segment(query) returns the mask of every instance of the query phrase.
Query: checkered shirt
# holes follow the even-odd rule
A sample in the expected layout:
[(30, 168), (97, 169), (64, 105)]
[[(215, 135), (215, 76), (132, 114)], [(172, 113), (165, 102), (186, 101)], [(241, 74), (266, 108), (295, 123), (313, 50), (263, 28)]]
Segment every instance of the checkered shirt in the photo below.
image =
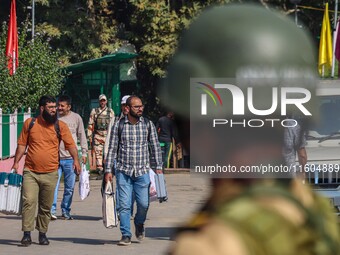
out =
[[(152, 122), (146, 123), (144, 118), (140, 117), (139, 121), (135, 124), (130, 123), (126, 115), (120, 141), (118, 135), (119, 121), (117, 121), (111, 131), (111, 136), (105, 169), (105, 173), (112, 173), (113, 171), (114, 162), (116, 159), (116, 169), (130, 176), (140, 176), (147, 173), (150, 169), (150, 159), (152, 158), (156, 163), (156, 169), (158, 170), (162, 169), (162, 158), (161, 151), (155, 126)], [(148, 143), (148, 125), (152, 126), (151, 127), (150, 139)]]

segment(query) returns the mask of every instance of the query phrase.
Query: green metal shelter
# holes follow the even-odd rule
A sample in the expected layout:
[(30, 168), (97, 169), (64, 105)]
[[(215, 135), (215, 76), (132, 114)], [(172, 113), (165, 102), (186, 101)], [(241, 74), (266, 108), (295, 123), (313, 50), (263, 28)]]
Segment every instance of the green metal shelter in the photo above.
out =
[(98, 98), (100, 94), (105, 94), (108, 99), (108, 104), (118, 115), (120, 111), (120, 100), (122, 96), (129, 94), (136, 94), (138, 89), (135, 73), (134, 59), (138, 56), (134, 53), (118, 52), (103, 57), (70, 65), (66, 67), (67, 77), (64, 91), (72, 97), (72, 109), (83, 117), (85, 126), (89, 117), (91, 109), (99, 106)]

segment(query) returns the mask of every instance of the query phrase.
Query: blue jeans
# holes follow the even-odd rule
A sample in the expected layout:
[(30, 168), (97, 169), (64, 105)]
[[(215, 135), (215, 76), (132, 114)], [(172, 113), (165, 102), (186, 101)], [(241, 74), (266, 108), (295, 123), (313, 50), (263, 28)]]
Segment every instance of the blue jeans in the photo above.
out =
[[(116, 185), (116, 209), (118, 213), (119, 211), (119, 196), (118, 185)], [(133, 213), (135, 200), (135, 196), (133, 192), (132, 194), (131, 205), (131, 217), (133, 217)], [(115, 176), (117, 173), (117, 171), (115, 171)]]
[[(116, 209), (119, 213), (119, 197), (118, 186), (116, 189)], [(131, 202), (131, 217), (133, 217), (133, 213), (135, 200), (135, 196), (133, 192)]]
[(52, 214), (56, 214), (57, 204), (57, 199), (59, 186), (62, 173), (64, 173), (64, 189), (63, 198), (61, 204), (62, 215), (63, 214), (69, 214), (71, 210), (71, 205), (74, 191), (74, 187), (76, 178), (76, 175), (73, 168), (73, 159), (61, 159), (59, 163), (58, 174), (58, 180), (56, 188), (54, 194), (54, 198), (52, 207), (51, 212)]
[(120, 229), (122, 236), (126, 236), (131, 237), (132, 235), (130, 229), (130, 219), (131, 213), (132, 195), (134, 191), (137, 206), (137, 211), (134, 220), (134, 224), (144, 224), (149, 206), (149, 194), (150, 178), (148, 173), (138, 177), (131, 177), (127, 175), (120, 171), (116, 171), (116, 180), (118, 192), (119, 209), (118, 210), (120, 217)]

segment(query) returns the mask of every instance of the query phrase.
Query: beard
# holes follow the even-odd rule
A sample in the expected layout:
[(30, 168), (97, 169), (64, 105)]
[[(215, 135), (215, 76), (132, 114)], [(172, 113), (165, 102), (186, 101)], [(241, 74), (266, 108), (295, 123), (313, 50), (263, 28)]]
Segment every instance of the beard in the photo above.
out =
[(42, 116), (47, 123), (52, 124), (56, 123), (57, 119), (57, 114), (52, 115), (50, 114), (45, 110), (43, 110), (42, 115)]
[(137, 113), (130, 111), (130, 115), (137, 119), (139, 119), (142, 115), (142, 113)]

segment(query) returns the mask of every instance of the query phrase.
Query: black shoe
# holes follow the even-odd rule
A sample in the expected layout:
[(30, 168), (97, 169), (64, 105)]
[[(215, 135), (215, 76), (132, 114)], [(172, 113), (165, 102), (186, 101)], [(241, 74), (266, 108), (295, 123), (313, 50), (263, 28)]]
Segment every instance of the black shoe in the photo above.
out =
[(25, 230), (24, 234), (23, 239), (22, 237), (21, 244), (24, 246), (28, 246), (32, 244), (31, 236), (29, 231), (26, 232)]
[(39, 245), (49, 245), (50, 242), (49, 242), (48, 238), (47, 238), (45, 233), (41, 233), (40, 231), (39, 236)]
[(69, 213), (65, 213), (63, 214), (62, 215), (62, 219), (65, 220), (73, 220), (74, 219)]
[(118, 245), (125, 246), (130, 245), (131, 243), (131, 238), (127, 236), (122, 236), (121, 240), (119, 241)]
[(98, 170), (98, 175), (96, 179), (97, 180), (102, 180), (103, 178), (103, 170)]
[(136, 224), (135, 222), (135, 232), (136, 238), (140, 241), (142, 241), (144, 239), (145, 235), (144, 225), (142, 224)]

